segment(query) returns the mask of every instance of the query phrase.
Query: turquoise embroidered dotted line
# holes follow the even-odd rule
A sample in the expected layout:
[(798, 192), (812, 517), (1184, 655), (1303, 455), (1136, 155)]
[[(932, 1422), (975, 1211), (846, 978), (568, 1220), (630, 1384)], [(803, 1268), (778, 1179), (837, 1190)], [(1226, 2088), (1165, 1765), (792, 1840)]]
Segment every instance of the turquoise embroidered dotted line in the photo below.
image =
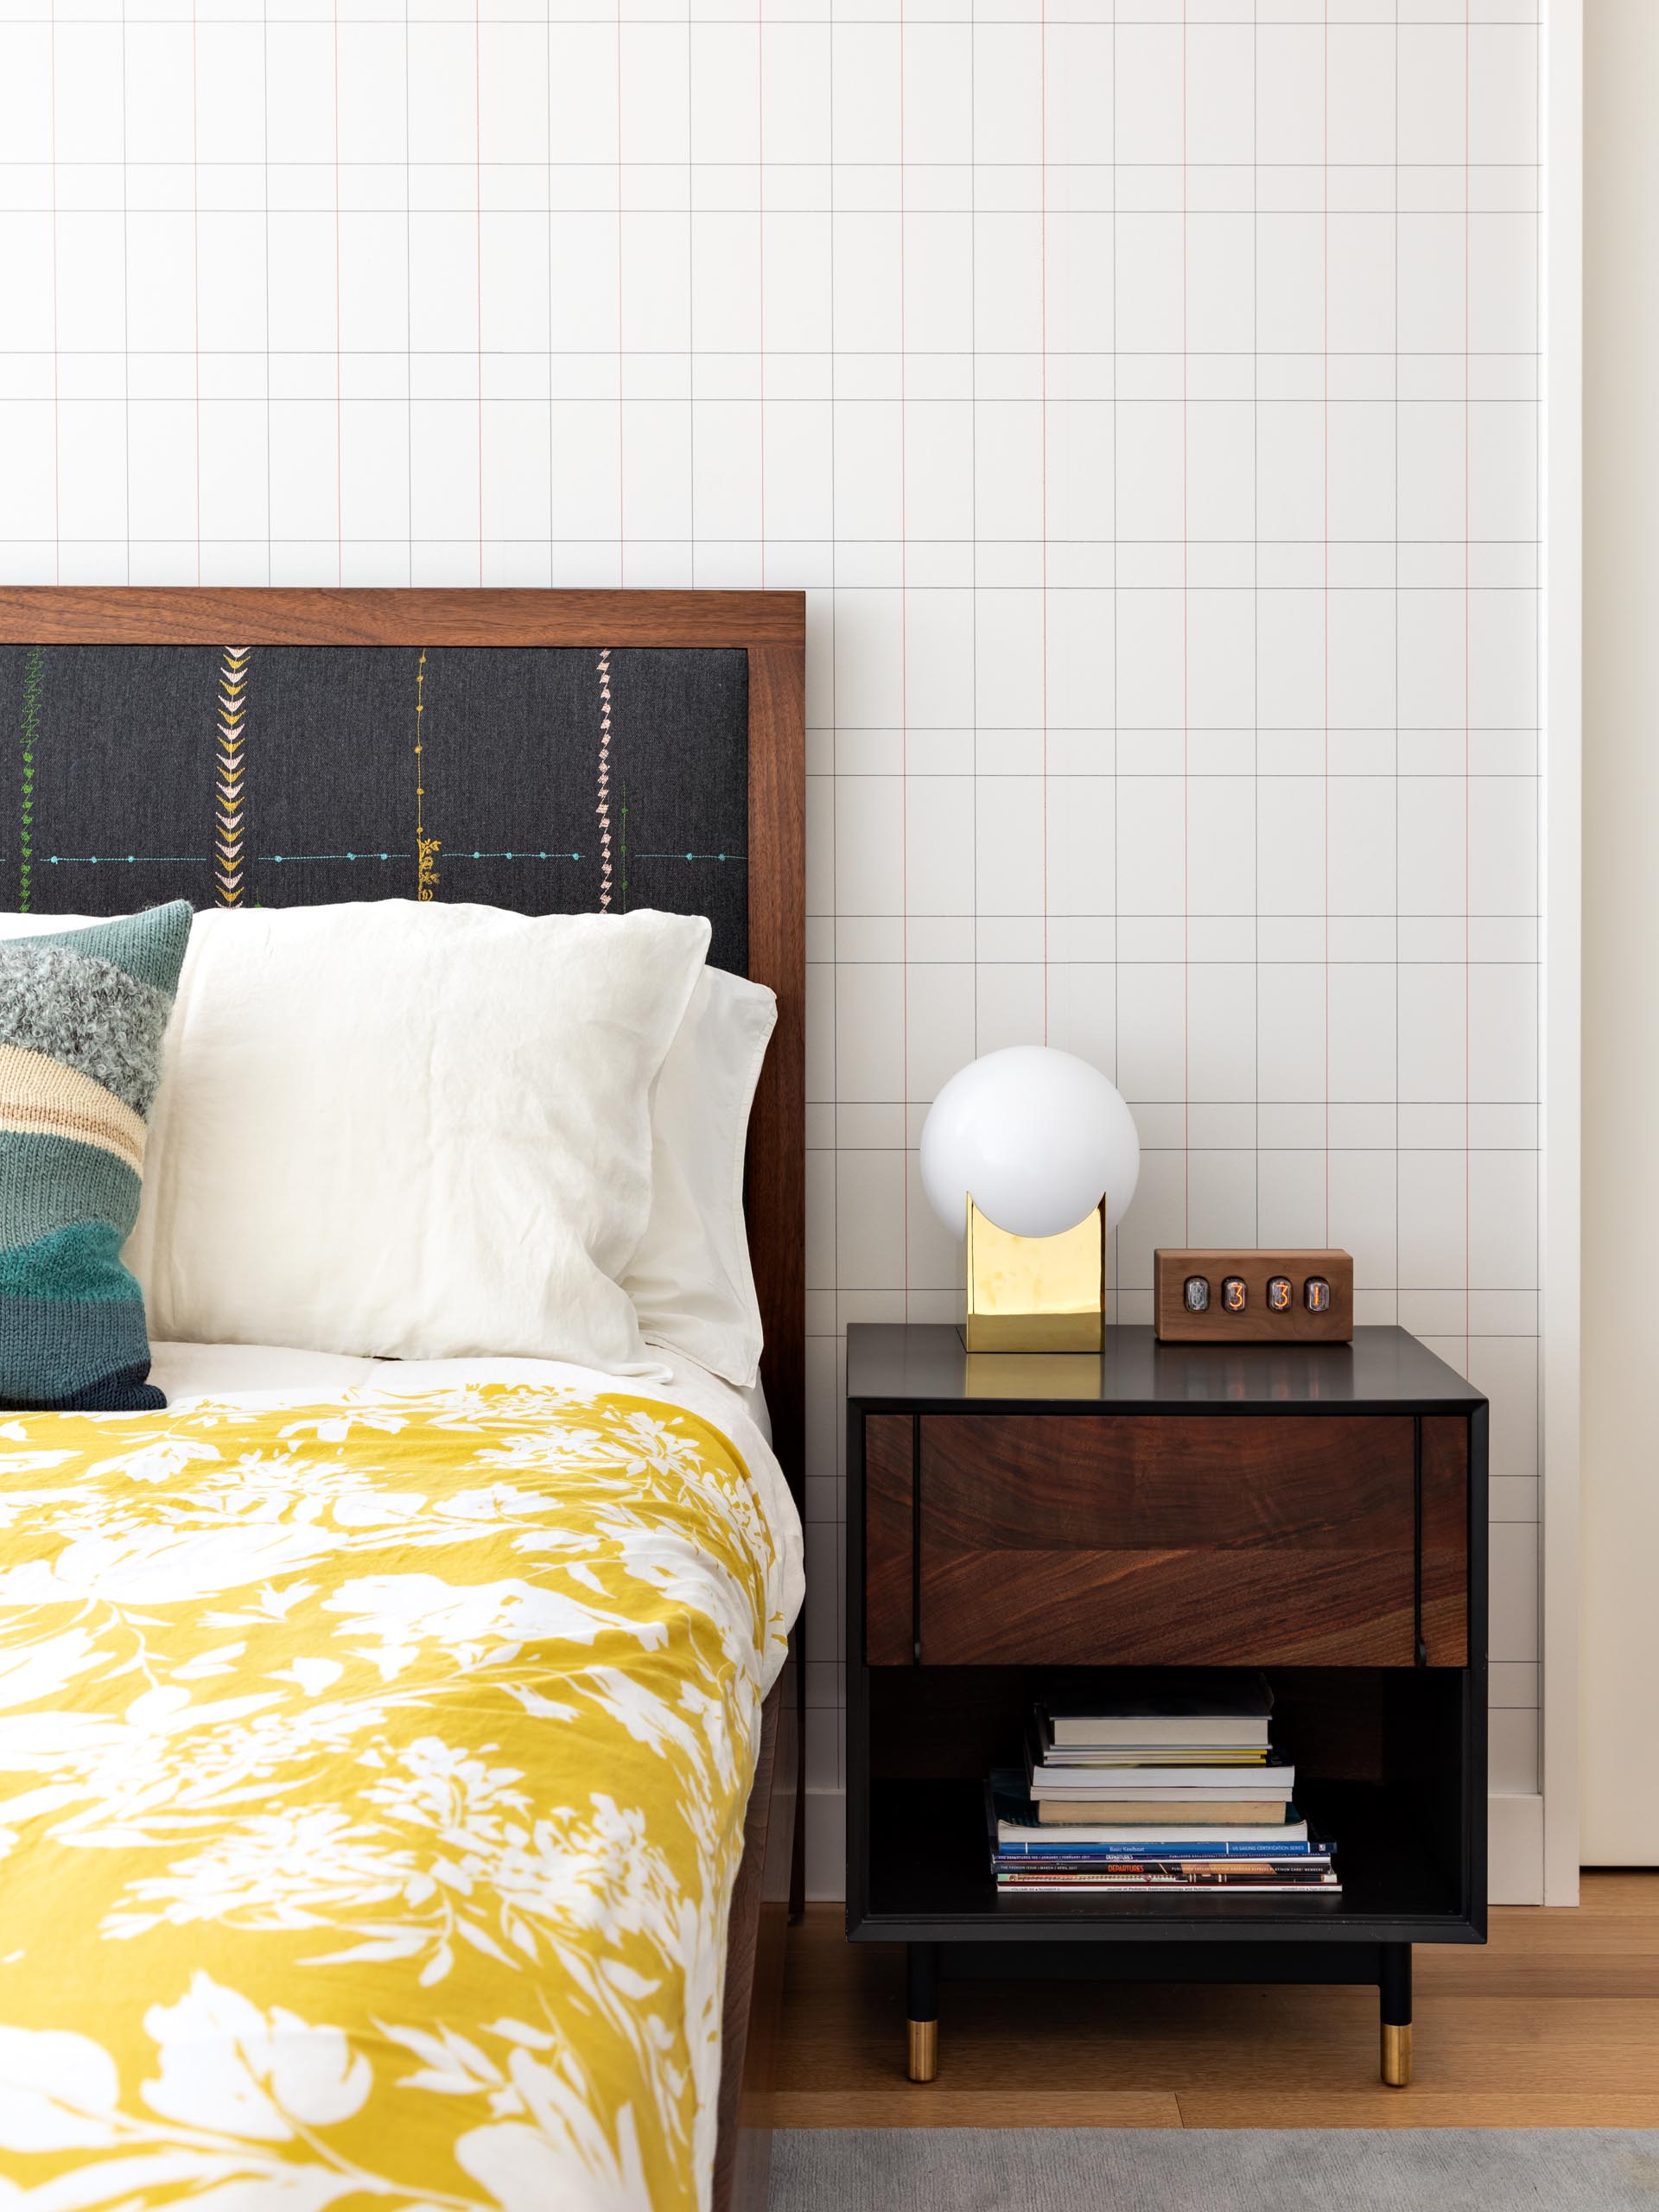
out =
[[(49, 865), (78, 865), (162, 863), (207, 864), (208, 856), (169, 855), (51, 855), (44, 856)], [(270, 854), (258, 856), (262, 862), (284, 863), (376, 861), (385, 862), (406, 860), (412, 855), (400, 852), (353, 852), (324, 854)], [(510, 861), (580, 861), (585, 857), (581, 852), (474, 850), (469, 855), (462, 851), (451, 851), (448, 859), (505, 859)], [(681, 860), (690, 862), (744, 862), (747, 855), (740, 853), (648, 852), (632, 855), (642, 860)], [(22, 889), (26, 895), (29, 865), (26, 807), (22, 874)], [(25, 894), (22, 907), (28, 907)]]
[[(208, 855), (53, 855), (46, 856), (50, 865), (78, 865), (162, 863), (207, 864)], [(346, 853), (330, 854), (274, 854), (257, 856), (263, 862), (386, 861), (408, 860), (411, 855), (397, 852)], [(454, 859), (504, 858), (509, 860), (579, 861), (585, 857), (578, 852), (504, 852), (474, 851), (470, 855), (456, 852), (446, 856)]]
[[(284, 855), (276, 854), (260, 857), (274, 862), (293, 861), (296, 862), (408, 859), (408, 854), (361, 854), (349, 852), (342, 854)], [(446, 860), (499, 858), (510, 860), (582, 860), (581, 853), (473, 851), (469, 856), (466, 852), (452, 850), (445, 855)]]

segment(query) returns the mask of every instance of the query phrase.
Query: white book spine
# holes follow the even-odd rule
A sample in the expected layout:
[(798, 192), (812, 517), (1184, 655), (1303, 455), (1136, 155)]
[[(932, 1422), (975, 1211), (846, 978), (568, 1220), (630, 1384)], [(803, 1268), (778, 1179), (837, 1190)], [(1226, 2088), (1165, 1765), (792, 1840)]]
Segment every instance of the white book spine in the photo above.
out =
[(1295, 1769), (1287, 1766), (1251, 1770), (1248, 1778), (1229, 1783), (1218, 1781), (1214, 1769), (1157, 1769), (1063, 1770), (1056, 1773), (1039, 1765), (1032, 1769), (1030, 1776), (1033, 1795), (1100, 1798), (1129, 1796), (1181, 1795), (1189, 1790), (1205, 1792), (1212, 1802), (1246, 1797), (1262, 1800), (1291, 1795)]
[(1187, 1855), (1219, 1844), (1232, 1842), (1268, 1845), (1306, 1842), (1306, 1822), (1288, 1822), (1269, 1827), (1155, 1827), (1073, 1824), (1032, 1826), (998, 1821), (1000, 1844), (1033, 1842), (1053, 1847), (1071, 1843), (1129, 1846), (1169, 1851), (1170, 1855)]

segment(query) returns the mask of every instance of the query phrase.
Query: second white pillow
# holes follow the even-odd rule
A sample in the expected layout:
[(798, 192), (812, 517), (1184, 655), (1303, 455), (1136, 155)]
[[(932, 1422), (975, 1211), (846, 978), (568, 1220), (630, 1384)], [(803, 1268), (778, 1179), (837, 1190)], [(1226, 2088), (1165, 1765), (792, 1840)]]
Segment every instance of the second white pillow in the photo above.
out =
[(757, 1382), (763, 1327), (750, 1261), (743, 1200), (746, 1139), (756, 1084), (777, 1018), (777, 999), (768, 987), (705, 966), (658, 1079), (652, 1099), (653, 1185), (649, 1222), (623, 1279), (645, 1341), (683, 1355), (742, 1389)]
[(254, 1343), (417, 1359), (493, 1354), (561, 1357), (620, 1374), (650, 1365), (630, 1300), (618, 1284), (645, 1230), (652, 1191), (650, 1092), (700, 974), (710, 933), (706, 919), (655, 912), (530, 918), (480, 906), (389, 902), (199, 913), (183, 973), (153, 1126), (153, 1169), (128, 1257), (146, 1287), (153, 1335), (177, 1341)]

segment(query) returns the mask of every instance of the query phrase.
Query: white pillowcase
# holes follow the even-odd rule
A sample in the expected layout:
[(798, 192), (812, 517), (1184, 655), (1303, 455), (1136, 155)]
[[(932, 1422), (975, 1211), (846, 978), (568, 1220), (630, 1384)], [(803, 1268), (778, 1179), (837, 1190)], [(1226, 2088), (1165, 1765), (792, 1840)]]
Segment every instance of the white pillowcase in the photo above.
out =
[(741, 1195), (747, 1132), (755, 1087), (777, 1017), (776, 996), (769, 988), (719, 969), (704, 968), (658, 1077), (652, 1102), (652, 1198), (647, 1230), (623, 1278), (645, 1341), (683, 1354), (739, 1388), (752, 1387), (758, 1376), (763, 1330), (751, 1267)]
[(418, 1359), (493, 1354), (559, 1357), (617, 1374), (650, 1369), (633, 1308), (620, 1281), (645, 1230), (652, 1198), (651, 1092), (701, 973), (710, 933), (706, 919), (655, 912), (527, 917), (484, 906), (391, 900), (356, 905), (199, 912), (170, 1028), (142, 1210), (127, 1255), (146, 1292), (152, 1336), (167, 1340), (270, 1344)]

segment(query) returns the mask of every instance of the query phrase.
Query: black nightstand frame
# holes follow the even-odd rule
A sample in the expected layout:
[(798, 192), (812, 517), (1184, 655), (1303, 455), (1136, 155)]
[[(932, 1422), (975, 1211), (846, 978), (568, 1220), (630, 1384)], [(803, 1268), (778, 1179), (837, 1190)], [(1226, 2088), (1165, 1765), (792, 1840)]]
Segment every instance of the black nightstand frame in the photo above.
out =
[[(937, 2061), (939, 1981), (946, 1976), (1374, 1984), (1379, 1991), (1384, 2081), (1409, 2082), (1412, 1946), (1484, 1942), (1487, 1921), (1487, 1402), (1403, 1330), (1358, 1329), (1352, 1346), (1160, 1346), (1147, 1330), (1111, 1329), (1103, 1355), (1068, 1362), (1062, 1395), (1038, 1395), (1032, 1367), (1015, 1355), (968, 1357), (954, 1327), (855, 1324), (848, 1330), (845, 1646), (848, 1938), (907, 1946), (911, 2078), (931, 2080)], [(1019, 1721), (1040, 1682), (1082, 1693), (1094, 1668), (934, 1666), (866, 1664), (865, 1422), (870, 1415), (1014, 1415), (1034, 1421), (1085, 1413), (1096, 1419), (1179, 1414), (1224, 1421), (1238, 1415), (1411, 1415), (1418, 1443), (1416, 1570), (1420, 1626), (1412, 1667), (1279, 1667), (1268, 1662), (1287, 1742), (1299, 1763), (1298, 1803), (1337, 1838), (1344, 1888), (1340, 1898), (1230, 1897), (1210, 1892), (1109, 1899), (998, 1898), (988, 1869), (980, 1789), (985, 1764), (945, 1745), (981, 1744), (1001, 1764), (1018, 1764)], [(1421, 1634), (1423, 1419), (1450, 1415), (1467, 1423), (1467, 1664), (1428, 1668)], [(921, 1623), (923, 1478), (917, 1453), (916, 1619)], [(1369, 1779), (1342, 1779), (1351, 1737)]]

